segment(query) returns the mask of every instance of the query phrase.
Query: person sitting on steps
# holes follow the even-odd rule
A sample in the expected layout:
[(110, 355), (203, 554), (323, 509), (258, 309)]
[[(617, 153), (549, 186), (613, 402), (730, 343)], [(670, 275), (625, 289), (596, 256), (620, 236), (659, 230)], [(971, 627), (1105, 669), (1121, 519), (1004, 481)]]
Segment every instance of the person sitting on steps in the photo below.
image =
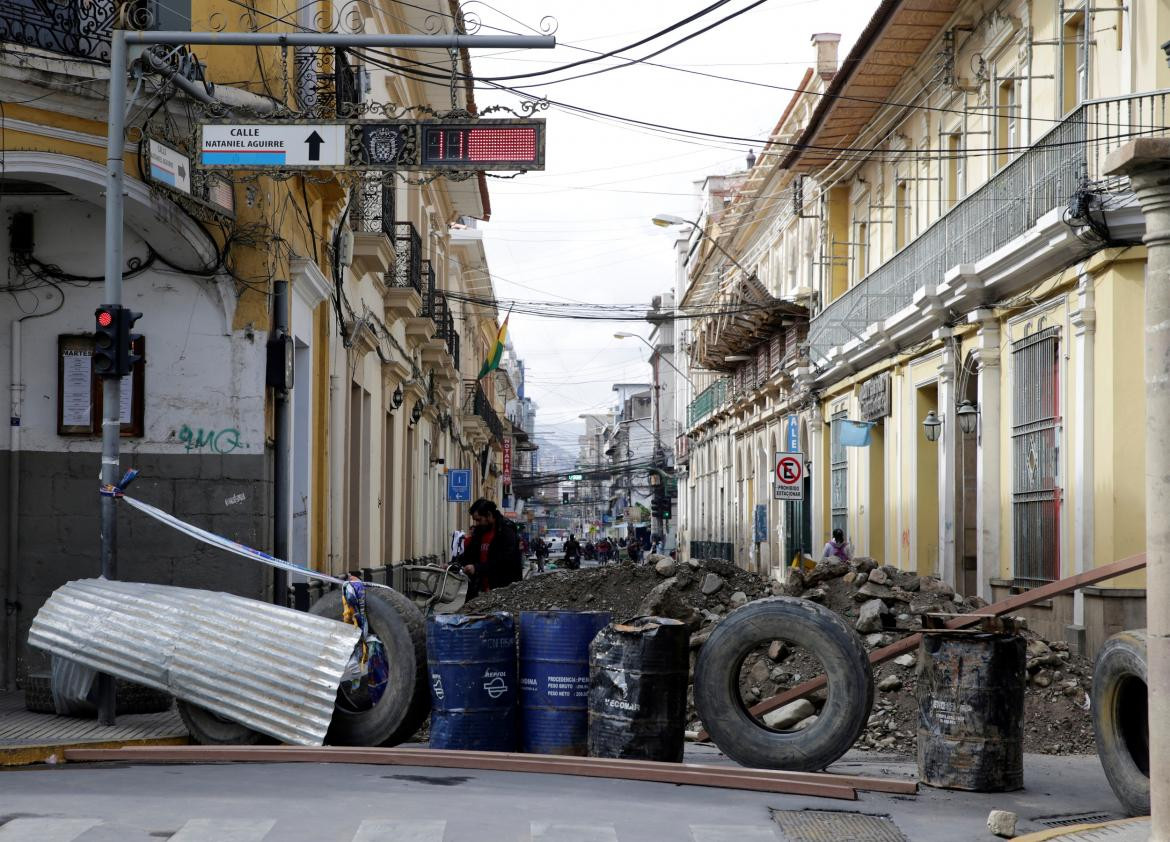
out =
[(835, 558), (848, 562), (852, 560), (852, 546), (846, 541), (843, 529), (837, 528), (832, 531), (832, 539), (826, 543), (823, 552), (822, 557), (826, 559)]

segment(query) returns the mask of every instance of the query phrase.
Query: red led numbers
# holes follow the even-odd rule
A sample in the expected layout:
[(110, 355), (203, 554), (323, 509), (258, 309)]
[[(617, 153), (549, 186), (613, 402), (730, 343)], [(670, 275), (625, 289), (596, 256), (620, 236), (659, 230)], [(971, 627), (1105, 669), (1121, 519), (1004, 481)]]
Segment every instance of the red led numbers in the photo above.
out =
[(470, 169), (543, 169), (543, 123), (528, 122), (521, 125), (478, 125), (428, 126), (424, 129), (422, 165), (454, 167), (465, 164)]

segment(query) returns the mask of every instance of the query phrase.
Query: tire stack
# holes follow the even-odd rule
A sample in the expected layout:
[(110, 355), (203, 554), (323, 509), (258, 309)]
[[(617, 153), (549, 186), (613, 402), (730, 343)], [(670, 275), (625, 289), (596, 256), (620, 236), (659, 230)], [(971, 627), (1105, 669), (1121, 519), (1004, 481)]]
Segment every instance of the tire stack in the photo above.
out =
[[(363, 689), (351, 694), (346, 687), (339, 688), (332, 721), (325, 740), (327, 744), (349, 746), (394, 746), (406, 741), (418, 731), (430, 713), (430, 691), (427, 677), (426, 644), (424, 618), (415, 604), (398, 592), (383, 588), (367, 588), (366, 607), (370, 630), (383, 643), (390, 669), (385, 691), (376, 704), (371, 705)], [(176, 705), (193, 739), (207, 745), (272, 743), (271, 738), (241, 724), (224, 719), (201, 707), (180, 700)], [(341, 621), (343, 609), (341, 590), (334, 590), (323, 595), (309, 610), (315, 615)]]

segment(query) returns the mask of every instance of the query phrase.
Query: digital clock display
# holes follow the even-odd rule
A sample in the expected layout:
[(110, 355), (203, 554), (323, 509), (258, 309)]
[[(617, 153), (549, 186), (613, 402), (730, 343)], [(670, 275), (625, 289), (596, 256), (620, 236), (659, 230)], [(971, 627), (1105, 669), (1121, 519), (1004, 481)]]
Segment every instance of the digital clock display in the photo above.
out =
[(489, 121), (478, 121), (474, 123), (450, 124), (424, 124), (422, 142), (422, 166), (427, 167), (465, 167), (469, 169), (544, 169), (544, 121), (502, 121), (496, 124)]

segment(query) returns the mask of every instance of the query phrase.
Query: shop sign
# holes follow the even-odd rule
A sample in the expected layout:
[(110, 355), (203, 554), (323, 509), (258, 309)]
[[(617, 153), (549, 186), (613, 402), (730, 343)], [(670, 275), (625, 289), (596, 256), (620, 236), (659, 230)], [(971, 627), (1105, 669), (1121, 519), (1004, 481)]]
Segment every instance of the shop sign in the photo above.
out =
[(865, 421), (875, 421), (889, 416), (891, 411), (891, 382), (889, 372), (884, 372), (864, 382), (860, 388), (859, 397), (861, 419)]

